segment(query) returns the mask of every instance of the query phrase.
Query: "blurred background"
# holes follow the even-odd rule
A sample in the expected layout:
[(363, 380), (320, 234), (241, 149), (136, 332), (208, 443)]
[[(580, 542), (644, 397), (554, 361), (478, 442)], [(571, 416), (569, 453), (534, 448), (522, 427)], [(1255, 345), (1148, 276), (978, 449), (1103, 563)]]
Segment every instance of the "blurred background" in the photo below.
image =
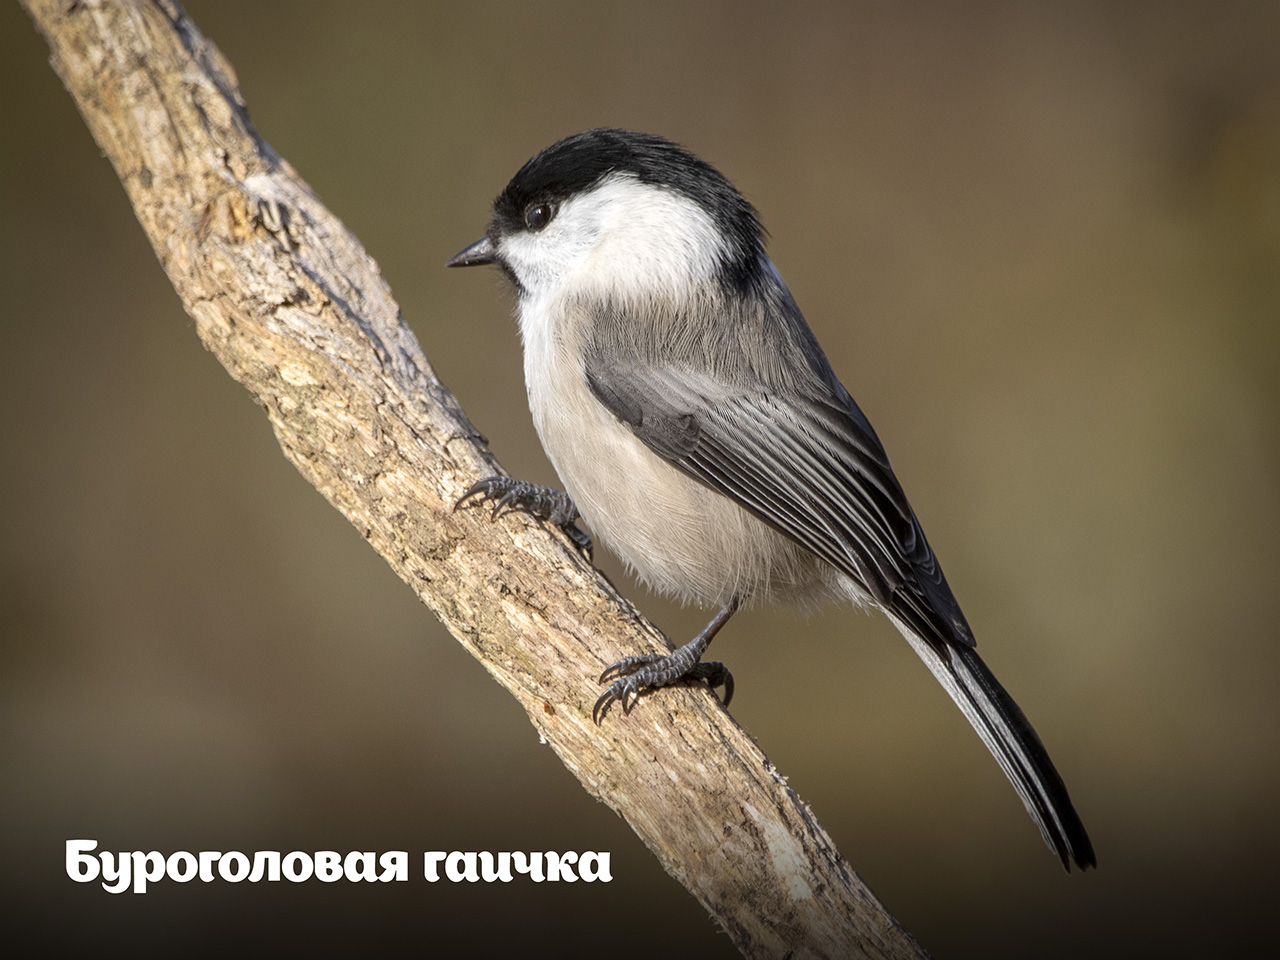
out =
[[(445, 259), (481, 234), (492, 198), (527, 157), (565, 134), (604, 124), (657, 132), (682, 142), (730, 176), (762, 212), (776, 260), (841, 377), (877, 427), (991, 665), (1041, 731), (1094, 838), (1100, 869), (1065, 877), (968, 724), (885, 620), (834, 607), (811, 616), (765, 609), (738, 616), (715, 645), (739, 681), (733, 709), (891, 911), (938, 957), (1229, 956), (1253, 944), (1274, 908), (1280, 817), (1280, 5), (1273, 3), (802, 4), (694, 3), (191, 3), (186, 8), (234, 65), (256, 124), (375, 256), (435, 368), (514, 475), (554, 483), (528, 418), (511, 297), (493, 272), (443, 270)], [(24, 13), (0, 4), (0, 260), (4, 341), (0, 690), (0, 865), (11, 928), (86, 946), (268, 945), (401, 952), (405, 947), (710, 958), (736, 954), (693, 899), (664, 873), (622, 821), (579, 789), (518, 708), (279, 453), (263, 414), (203, 349)], [(63, 841), (85, 836), (112, 850), (411, 850), (414, 880), (406, 884), (187, 884), (114, 897), (63, 873)], [(418, 854), (425, 850), (611, 850), (613, 884), (426, 885)], [(672, 638), (688, 639), (706, 617), (647, 595), (606, 555), (603, 568)]]

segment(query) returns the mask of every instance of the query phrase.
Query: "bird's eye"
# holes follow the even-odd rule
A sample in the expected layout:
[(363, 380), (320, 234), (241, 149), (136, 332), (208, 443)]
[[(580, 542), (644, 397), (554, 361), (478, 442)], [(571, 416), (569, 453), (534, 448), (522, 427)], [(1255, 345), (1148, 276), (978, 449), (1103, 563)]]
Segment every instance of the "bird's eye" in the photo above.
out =
[(555, 207), (549, 203), (541, 203), (528, 206), (525, 213), (525, 222), (528, 229), (535, 232), (540, 231), (546, 227), (555, 215)]

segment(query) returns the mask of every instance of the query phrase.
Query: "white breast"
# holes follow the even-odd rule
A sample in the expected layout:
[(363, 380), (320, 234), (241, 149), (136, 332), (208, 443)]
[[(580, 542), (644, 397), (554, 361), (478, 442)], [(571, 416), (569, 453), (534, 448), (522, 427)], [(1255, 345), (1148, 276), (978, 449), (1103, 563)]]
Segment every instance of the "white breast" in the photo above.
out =
[(548, 323), (545, 313), (532, 322), (524, 322), (525, 313), (539, 310), (535, 300), (522, 307), (522, 328), (525, 332), (525, 375), (533, 421), (548, 457), (592, 532), (649, 586), (662, 593), (701, 604), (723, 604), (736, 595), (743, 603), (766, 598), (805, 602), (828, 595), (831, 569), (723, 496), (698, 483), (650, 451), (591, 394), (578, 355), (571, 322)]

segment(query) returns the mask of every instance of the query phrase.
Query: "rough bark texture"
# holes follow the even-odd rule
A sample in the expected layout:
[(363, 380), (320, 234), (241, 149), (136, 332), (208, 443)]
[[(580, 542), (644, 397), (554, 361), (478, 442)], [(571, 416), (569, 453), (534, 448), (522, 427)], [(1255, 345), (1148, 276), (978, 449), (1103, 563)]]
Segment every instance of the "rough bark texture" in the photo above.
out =
[(264, 408), (287, 458), (340, 510), (468, 650), (520, 701), (541, 734), (588, 791), (622, 815), (675, 878), (692, 891), (747, 957), (922, 957), (925, 953), (869, 893), (805, 805), (706, 689), (678, 687), (647, 699), (628, 719), (615, 709), (601, 728), (590, 720), (600, 671), (624, 654), (671, 649), (665, 638), (634, 611), (559, 533), (518, 515), (490, 524), (484, 511), (452, 511), (453, 502), (477, 478), (500, 470), (450, 393), (437, 380), (372, 260), (358, 242), (252, 128), (231, 67), (173, 1), (22, 0), (52, 49), (52, 63), (121, 180), (156, 253), (208, 348)]

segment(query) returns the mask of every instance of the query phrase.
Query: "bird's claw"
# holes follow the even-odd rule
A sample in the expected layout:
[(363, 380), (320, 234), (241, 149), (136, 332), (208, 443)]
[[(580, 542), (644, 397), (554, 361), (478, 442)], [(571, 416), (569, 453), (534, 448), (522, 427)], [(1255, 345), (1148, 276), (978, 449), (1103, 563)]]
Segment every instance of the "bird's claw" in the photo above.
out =
[(664, 659), (666, 655), (662, 654), (650, 654), (646, 655), (626, 657), (614, 663), (604, 670), (598, 679), (599, 684), (631, 675), (642, 667)]
[(480, 503), (492, 502), (491, 521), (507, 513), (523, 512), (559, 526), (576, 546), (590, 560), (593, 554), (593, 545), (591, 537), (574, 524), (579, 515), (569, 494), (526, 481), (504, 476), (493, 476), (477, 481), (455, 502), (454, 510), (461, 508), (474, 498)]
[(604, 669), (598, 681), (602, 683), (613, 680), (593, 705), (592, 720), (599, 725), (611, 706), (617, 702), (627, 716), (643, 694), (655, 689), (681, 682), (705, 681), (713, 689), (724, 686), (723, 704), (727, 706), (732, 698), (735, 684), (731, 672), (719, 661), (689, 661), (689, 656), (681, 656), (681, 650), (668, 655), (656, 654), (626, 657)]
[(574, 524), (560, 526), (563, 531), (588, 560), (593, 560), (593, 542), (590, 536)]

